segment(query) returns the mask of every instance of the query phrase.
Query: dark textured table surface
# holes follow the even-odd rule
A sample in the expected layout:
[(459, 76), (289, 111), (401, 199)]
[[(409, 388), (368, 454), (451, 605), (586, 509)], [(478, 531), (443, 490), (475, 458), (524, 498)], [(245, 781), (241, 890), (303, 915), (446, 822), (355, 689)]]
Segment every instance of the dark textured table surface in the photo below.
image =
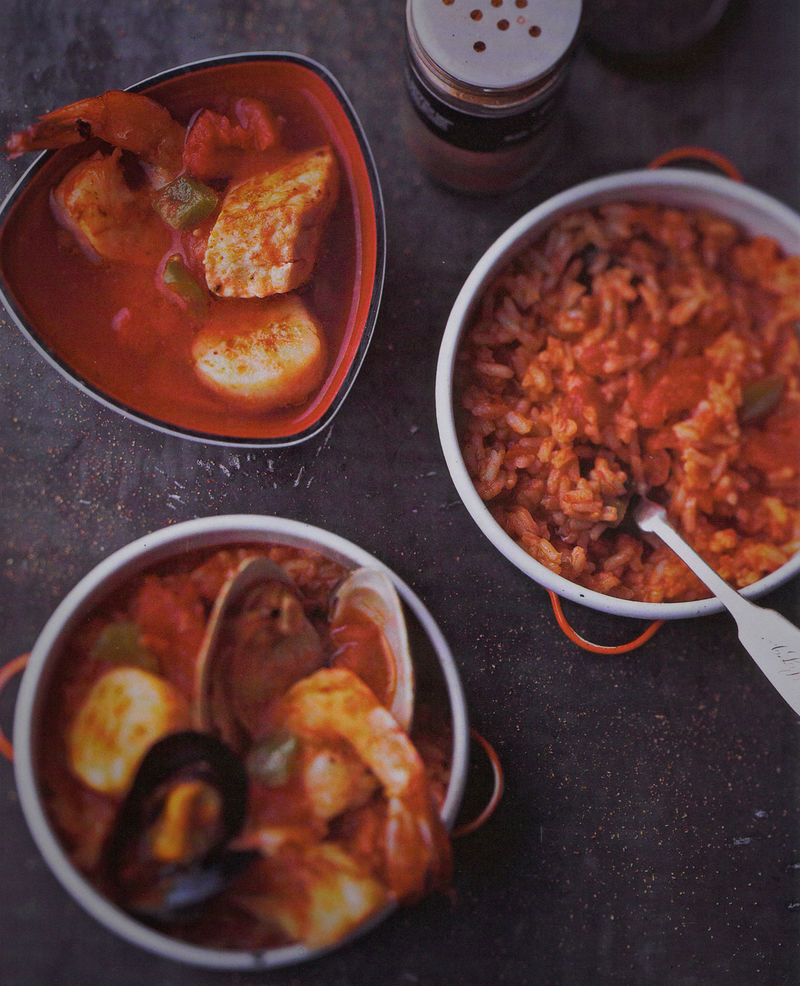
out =
[[(432, 387), (439, 341), (452, 301), (473, 263), (500, 232), (540, 200), (583, 179), (644, 164), (675, 145), (702, 144), (730, 156), (751, 184), (800, 209), (800, 6), (784, 0), (737, 1), (710, 42), (675, 65), (617, 66), (583, 47), (569, 82), (565, 137), (545, 174), (515, 194), (490, 200), (463, 198), (435, 187), (420, 172), (399, 131), (403, 91), (403, 3), (399, 0), (138, 0), (24, 0), (6, 0), (0, 34), (0, 132), (7, 133), (45, 110), (197, 58), (246, 50), (290, 50), (309, 55), (327, 65), (350, 96), (372, 145), (383, 187), (388, 225), (388, 268), (380, 315), (366, 362), (345, 405), (324, 433), (300, 447), (277, 451), (239, 451), (166, 437), (116, 415), (82, 395), (47, 365), (0, 310), (0, 623), (6, 659), (28, 650), (58, 600), (98, 561), (133, 538), (182, 519), (229, 512), (258, 512), (308, 520), (356, 542), (391, 566), (425, 600), (452, 647), (465, 686), (472, 722), (496, 747), (506, 771), (507, 793), (490, 823), (456, 843), (454, 893), (398, 913), (353, 945), (307, 965), (255, 976), (190, 969), (140, 952), (97, 925), (56, 883), (33, 845), (17, 802), (11, 765), (0, 761), (0, 982), (9, 986), (250, 983), (367, 984), (781, 984), (795, 982), (800, 971), (800, 814), (798, 722), (738, 645), (734, 624), (724, 616), (669, 624), (632, 657), (600, 658), (577, 649), (556, 628), (546, 593), (495, 553), (460, 505), (439, 448)], [(619, 642), (638, 626), (572, 607), (575, 625), (602, 642)], [(800, 621), (797, 580), (770, 596), (768, 603)], [(10, 191), (25, 163), (1, 161), (0, 195)], [(15, 688), (0, 700), (0, 721), (10, 729)]]

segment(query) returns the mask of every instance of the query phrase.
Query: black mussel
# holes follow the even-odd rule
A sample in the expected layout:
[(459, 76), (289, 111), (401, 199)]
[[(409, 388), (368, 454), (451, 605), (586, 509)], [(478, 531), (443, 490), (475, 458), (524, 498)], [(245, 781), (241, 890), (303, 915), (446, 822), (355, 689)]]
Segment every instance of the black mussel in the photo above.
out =
[(138, 768), (132, 786), (121, 806), (104, 854), (104, 870), (110, 893), (122, 908), (142, 918), (158, 921), (178, 920), (193, 916), (195, 907), (219, 894), (258, 854), (232, 850), (229, 845), (244, 825), (247, 803), (247, 775), (242, 759), (221, 740), (202, 732), (184, 731), (166, 736), (151, 747)]

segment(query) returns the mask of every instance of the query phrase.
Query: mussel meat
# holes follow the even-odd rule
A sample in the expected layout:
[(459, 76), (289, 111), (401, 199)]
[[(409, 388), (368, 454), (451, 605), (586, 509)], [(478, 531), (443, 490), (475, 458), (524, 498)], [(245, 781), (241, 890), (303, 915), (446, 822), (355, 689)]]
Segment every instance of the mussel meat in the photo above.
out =
[(195, 907), (220, 893), (258, 854), (251, 851), (232, 850), (229, 845), (243, 827), (247, 808), (247, 773), (240, 757), (220, 740), (204, 733), (184, 731), (165, 736), (150, 748), (138, 768), (131, 787), (121, 807), (104, 852), (104, 873), (111, 895), (122, 908), (144, 919), (163, 921), (193, 917)]
[[(414, 705), (414, 671), (404, 613), (399, 596), (390, 578), (377, 568), (359, 567), (344, 578), (333, 594), (331, 610), (331, 634), (339, 649), (332, 662), (338, 666), (349, 666), (366, 682), (389, 709), (402, 729), (407, 732), (411, 727)], [(369, 638), (370, 647), (363, 647), (363, 637)], [(362, 640), (354, 640), (356, 634)]]
[(297, 587), (281, 566), (264, 556), (245, 560), (220, 592), (211, 615), (196, 666), (196, 697), (195, 724), (198, 729), (214, 733), (242, 754), (259, 730), (265, 708), (295, 682), (321, 667), (324, 661), (322, 641), (304, 611)]

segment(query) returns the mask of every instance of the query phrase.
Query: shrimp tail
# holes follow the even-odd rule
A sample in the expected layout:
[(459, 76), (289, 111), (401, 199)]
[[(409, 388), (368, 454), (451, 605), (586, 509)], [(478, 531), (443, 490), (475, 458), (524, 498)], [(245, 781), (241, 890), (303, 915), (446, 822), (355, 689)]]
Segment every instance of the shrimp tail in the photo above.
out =
[(390, 799), (385, 834), (385, 875), (387, 884), (396, 899), (408, 904), (429, 892), (446, 889), (450, 885), (452, 876), (452, 850), (447, 833), (431, 800), (426, 811), (413, 813), (398, 799)]
[(31, 132), (33, 128), (29, 127), (24, 130), (13, 133), (6, 141), (3, 148), (4, 153), (10, 161), (24, 154), (26, 151), (36, 149), (31, 146), (32, 135)]
[(66, 147), (90, 138), (93, 134), (93, 127), (98, 121), (98, 101), (102, 96), (79, 101), (51, 112), (40, 117), (37, 122), (11, 135), (7, 141), (4, 148), (6, 155), (13, 159), (27, 152)]
[(135, 154), (145, 162), (167, 173), (177, 175), (182, 166), (182, 152), (185, 130), (163, 106), (146, 96), (128, 91), (110, 90), (101, 95), (80, 100), (41, 116), (35, 123), (11, 135), (4, 145), (5, 154), (12, 159), (30, 151), (63, 148), (95, 137)]

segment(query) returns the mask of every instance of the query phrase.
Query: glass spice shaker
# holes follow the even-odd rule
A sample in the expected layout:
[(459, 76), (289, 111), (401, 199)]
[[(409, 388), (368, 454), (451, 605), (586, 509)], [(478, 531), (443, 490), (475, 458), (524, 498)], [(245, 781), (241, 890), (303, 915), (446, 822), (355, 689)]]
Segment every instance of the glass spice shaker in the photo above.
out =
[(501, 193), (520, 186), (542, 168), (560, 135), (558, 106), (579, 31), (582, 9), (582, 0), (407, 0), (406, 15), (407, 37), (405, 131), (411, 149), (433, 180), (458, 191), (476, 194)]

